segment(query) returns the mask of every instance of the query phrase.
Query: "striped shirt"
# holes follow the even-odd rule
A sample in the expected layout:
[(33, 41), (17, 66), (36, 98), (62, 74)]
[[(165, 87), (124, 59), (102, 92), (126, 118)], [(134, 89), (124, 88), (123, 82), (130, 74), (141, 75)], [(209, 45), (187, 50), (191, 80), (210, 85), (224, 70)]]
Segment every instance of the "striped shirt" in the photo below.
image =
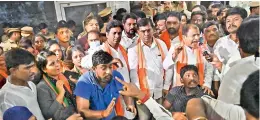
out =
[(177, 86), (173, 88), (172, 88), (168, 94), (167, 93), (166, 100), (168, 100), (171, 104), (172, 106), (170, 111), (173, 112), (185, 112), (186, 106), (188, 101), (193, 98), (199, 98), (203, 96), (204, 95), (203, 90), (199, 87), (194, 88), (194, 94), (190, 95), (188, 95), (186, 94), (184, 86)]

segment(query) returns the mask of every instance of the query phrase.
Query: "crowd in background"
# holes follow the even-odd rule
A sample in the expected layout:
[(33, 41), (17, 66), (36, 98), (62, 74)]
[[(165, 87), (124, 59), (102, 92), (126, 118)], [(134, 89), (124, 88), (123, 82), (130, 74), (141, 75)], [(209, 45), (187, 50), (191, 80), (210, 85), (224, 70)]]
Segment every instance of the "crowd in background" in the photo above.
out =
[(243, 8), (224, 5), (220, 2), (214, 1), (210, 6), (196, 5), (189, 11), (185, 2), (181, 1), (176, 2), (168, 1), (157, 2), (147, 1), (132, 7), (130, 12), (120, 7), (112, 17), (112, 9), (108, 7), (96, 14), (90, 13), (82, 22), (83, 30), (79, 35), (75, 34), (76, 24), (73, 20), (59, 21), (55, 27), (55, 31), (49, 31), (47, 23), (38, 23), (39, 33), (34, 33), (33, 27), (29, 26), (18, 28), (9, 23), (3, 23), (4, 33), (1, 38), (0, 51), (0, 119), (7, 120), (75, 120), (90, 119), (113, 120), (125, 120), (129, 119), (144, 120), (218, 120), (222, 119), (233, 120), (259, 120), (259, 9), (260, 3), (255, 1), (250, 2), (250, 14)]

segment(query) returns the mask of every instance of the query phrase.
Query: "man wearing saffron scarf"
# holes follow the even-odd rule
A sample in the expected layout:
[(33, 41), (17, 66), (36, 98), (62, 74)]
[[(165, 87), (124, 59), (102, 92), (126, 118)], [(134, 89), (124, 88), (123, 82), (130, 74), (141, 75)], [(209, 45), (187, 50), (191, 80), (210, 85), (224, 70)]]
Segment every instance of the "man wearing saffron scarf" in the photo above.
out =
[(111, 120), (114, 116), (119, 115), (124, 116), (125, 111), (123, 110), (128, 110), (136, 114), (136, 110), (132, 104), (126, 96), (124, 96), (125, 101), (127, 108), (122, 108), (124, 107), (121, 100), (122, 96), (120, 96), (119, 91), (123, 89), (123, 85), (116, 80), (115, 81), (115, 77), (117, 77), (123, 80), (123, 76), (118, 72), (114, 70), (113, 69), (113, 58), (109, 53), (105, 52), (102, 50), (95, 52), (92, 57), (93, 65), (93, 71), (89, 71), (81, 76), (79, 79), (75, 89), (75, 93), (73, 93), (77, 96), (76, 100), (77, 102), (77, 107), (78, 111), (88, 119), (92, 119)]
[(175, 47), (174, 46), (170, 48), (169, 52), (163, 62), (163, 65), (164, 69), (174, 69), (174, 75), (173, 86), (178, 86), (182, 85), (180, 81), (180, 70), (183, 66), (188, 65), (194, 65), (198, 67), (199, 73), (199, 84), (201, 85), (205, 93), (207, 90), (208, 94), (212, 94), (214, 93), (210, 90), (212, 81), (213, 70), (213, 66), (203, 57), (201, 49), (199, 47), (199, 41), (200, 33), (199, 29), (196, 25), (192, 24), (188, 24), (183, 27), (183, 42)]
[(176, 45), (176, 44), (180, 43), (181, 39), (182, 39), (179, 33), (179, 31), (181, 23), (180, 20), (181, 22), (181, 16), (179, 12), (176, 12), (172, 11), (167, 14), (166, 23), (165, 22), (166, 26), (166, 30), (164, 30), (160, 36), (160, 39), (163, 40), (166, 45), (168, 49), (169, 50), (172, 45)]
[[(164, 86), (164, 71), (162, 63), (168, 51), (166, 46), (164, 42), (160, 40), (153, 37), (153, 31), (149, 21), (147, 18), (142, 18), (144, 19), (139, 20), (137, 24), (139, 37), (138, 42), (138, 44), (134, 47), (128, 50), (128, 55), (130, 70), (130, 74), (131, 82), (135, 84), (137, 86), (145, 93), (147, 97), (153, 97), (158, 103), (162, 103), (163, 90)], [(152, 116), (151, 112), (148, 109), (145, 105), (137, 105), (138, 112), (140, 120), (150, 120)], [(167, 92), (169, 88), (166, 88), (164, 93), (168, 93)]]

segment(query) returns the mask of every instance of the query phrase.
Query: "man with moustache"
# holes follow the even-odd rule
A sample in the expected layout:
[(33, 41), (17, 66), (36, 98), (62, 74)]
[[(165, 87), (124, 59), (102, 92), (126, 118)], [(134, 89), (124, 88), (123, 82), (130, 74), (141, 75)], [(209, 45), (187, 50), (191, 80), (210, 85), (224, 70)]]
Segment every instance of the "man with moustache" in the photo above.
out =
[(160, 37), (161, 40), (163, 40), (169, 50), (171, 46), (180, 43), (182, 36), (183, 35), (179, 34), (179, 30), (181, 22), (180, 23), (181, 19), (181, 16), (179, 12), (172, 11), (167, 14), (166, 21), (166, 30), (163, 31)]
[(37, 90), (35, 84), (31, 81), (35, 79), (35, 74), (36, 76), (35, 69), (36, 65), (35, 64), (35, 59), (33, 55), (29, 52), (25, 50), (17, 48), (14, 48), (10, 50), (5, 54), (6, 69), (7, 68), (9, 75), (6, 80), (6, 84), (4, 85), (0, 91), (0, 120), (3, 116), (3, 113), (9, 108), (13, 107), (14, 106), (24, 106), (26, 107), (36, 116), (37, 120), (44, 120), (44, 118), (41, 112), (37, 99)]
[(205, 41), (204, 42), (206, 46), (210, 53), (213, 53), (214, 51), (213, 47), (214, 47), (215, 44), (219, 38), (219, 30), (217, 22), (213, 21), (209, 21), (207, 22), (203, 25), (203, 29), (202, 31), (204, 38)]
[(170, 90), (169, 94), (167, 94), (166, 98), (163, 104), (164, 107), (172, 112), (173, 118), (177, 120), (183, 118), (187, 119), (185, 115), (185, 111), (187, 102), (191, 99), (194, 98), (199, 98), (206, 94), (202, 92), (204, 91), (203, 90), (199, 85), (199, 76), (198, 69), (196, 66), (192, 65), (187, 65), (183, 67), (182, 66), (180, 74), (181, 78), (181, 82), (184, 84), (182, 86), (178, 86), (174, 87)]
[[(239, 7), (235, 7), (228, 10), (226, 20), (226, 26), (227, 30), (230, 34), (219, 39), (215, 44), (213, 48), (214, 52), (214, 53), (219, 61), (220, 62), (214, 62), (213, 65), (217, 68), (221, 79), (223, 75), (224, 77), (225, 72), (223, 71), (227, 71), (229, 68), (229, 64), (233, 61), (235, 61), (241, 58), (241, 57), (238, 50), (238, 44), (239, 42), (236, 33), (242, 22), (247, 16), (247, 11), (243, 8)], [(225, 69), (227, 70), (225, 70), (221, 68), (225, 66), (226, 66)], [(228, 60), (231, 58), (232, 56), (232, 60)]]
[[(120, 78), (118, 79), (124, 80), (123, 76), (118, 72), (114, 70), (113, 69), (113, 57), (108, 53), (101, 50), (94, 53), (92, 58), (93, 64), (93, 70), (89, 71), (81, 76), (78, 81), (77, 85), (75, 89), (75, 93), (74, 94), (78, 97), (76, 98), (77, 104), (77, 108), (79, 112), (83, 114), (86, 118), (91, 119), (110, 120), (115, 116), (117, 115), (124, 116), (124, 110), (128, 110), (132, 112), (136, 113), (136, 110), (130, 101), (126, 102), (127, 97), (125, 95), (124, 98), (127, 106), (126, 108), (122, 108), (122, 106), (121, 102), (122, 97), (119, 93), (119, 91), (123, 89), (123, 85), (114, 78)], [(109, 27), (109, 22), (108, 25)]]
[(155, 24), (156, 30), (154, 34), (154, 35), (157, 39), (162, 33), (162, 31), (166, 30), (166, 24), (165, 20), (166, 22), (166, 17), (165, 13), (158, 13), (153, 17), (153, 21)]
[(200, 35), (200, 41), (199, 39), (200, 43), (203, 43), (204, 41), (202, 35), (202, 29), (203, 25), (206, 20), (206, 13), (202, 11), (194, 11), (196, 12), (192, 12), (191, 17), (190, 23), (193, 24), (197, 25), (199, 29), (201, 34)]
[(128, 13), (124, 15), (122, 21), (124, 29), (124, 31), (122, 33), (122, 37), (120, 43), (127, 51), (130, 47), (131, 48), (137, 44), (137, 40), (138, 36), (136, 33), (136, 26), (137, 18), (135, 14), (131, 13)]
[(196, 25), (192, 24), (188, 24), (184, 26), (183, 27), (183, 44), (180, 44), (176, 46), (172, 46), (169, 51), (164, 61), (163, 60), (163, 65), (164, 69), (171, 69), (174, 71), (173, 82), (173, 86), (178, 86), (182, 85), (180, 77), (180, 70), (183, 66), (188, 65), (196, 65), (198, 69), (199, 73), (199, 83), (202, 87), (204, 90), (204, 92), (208, 92), (208, 94), (212, 94), (213, 96), (213, 93), (210, 88), (211, 88), (212, 79), (213, 75), (213, 67), (202, 55), (202, 51), (199, 46), (199, 38), (200, 34), (199, 29)]

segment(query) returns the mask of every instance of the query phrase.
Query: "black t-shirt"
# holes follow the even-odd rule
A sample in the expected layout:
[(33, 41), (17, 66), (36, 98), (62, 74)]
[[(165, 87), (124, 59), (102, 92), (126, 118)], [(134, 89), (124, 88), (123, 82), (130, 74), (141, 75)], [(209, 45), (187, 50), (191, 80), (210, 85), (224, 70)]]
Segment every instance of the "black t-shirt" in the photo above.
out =
[(168, 100), (172, 105), (172, 106), (170, 110), (172, 112), (185, 112), (187, 103), (190, 99), (195, 98), (199, 98), (203, 96), (204, 94), (205, 96), (205, 94), (201, 88), (201, 87), (197, 86), (199, 87), (194, 88), (195, 90), (193, 95), (190, 95), (188, 96), (185, 91), (184, 86), (177, 86), (173, 88), (172, 88), (168, 94), (167, 93), (166, 100)]

